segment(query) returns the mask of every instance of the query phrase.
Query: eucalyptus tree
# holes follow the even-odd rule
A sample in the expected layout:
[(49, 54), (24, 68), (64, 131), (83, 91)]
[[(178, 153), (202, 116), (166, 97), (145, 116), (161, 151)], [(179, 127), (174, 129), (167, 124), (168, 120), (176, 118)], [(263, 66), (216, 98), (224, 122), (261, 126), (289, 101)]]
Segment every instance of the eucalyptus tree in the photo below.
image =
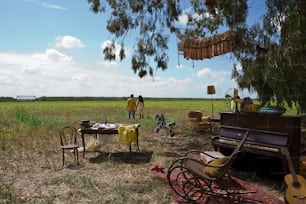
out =
[[(306, 0), (266, 0), (266, 9), (261, 22), (255, 22), (251, 25), (247, 25), (246, 21), (248, 16), (251, 1), (245, 0), (119, 0), (87, 0), (91, 6), (91, 10), (95, 13), (109, 11), (111, 15), (107, 21), (107, 29), (113, 36), (112, 43), (103, 50), (105, 60), (116, 60), (115, 43), (121, 43), (120, 60), (125, 58), (124, 44), (128, 33), (135, 32), (135, 46), (131, 61), (131, 65), (134, 73), (141, 77), (148, 75), (153, 76), (154, 72), (159, 69), (163, 70), (167, 69), (168, 57), (168, 43), (170, 36), (182, 34), (189, 37), (208, 37), (219, 33), (226, 28), (234, 33), (233, 45), (234, 44), (233, 56), (237, 59), (240, 69), (235, 64), (231, 75), (237, 82), (240, 88), (246, 88), (252, 92), (256, 92), (263, 103), (268, 103), (275, 98), (278, 105), (283, 105), (286, 101), (290, 107), (294, 102), (298, 107), (300, 112), (306, 112), (306, 70), (305, 65), (306, 29)], [(184, 26), (178, 22), (181, 16), (187, 17), (187, 22)]]
[(306, 112), (306, 30), (306, 1), (300, 0), (266, 0), (267, 10), (263, 17), (263, 23), (261, 27), (258, 23), (248, 29), (242, 41), (252, 43), (244, 49), (237, 50), (235, 55), (241, 64), (242, 72), (239, 72), (235, 67), (233, 71), (233, 78), (235, 78), (241, 88), (246, 88), (257, 92), (262, 102), (268, 102), (272, 99), (276, 99), (278, 105), (283, 105), (286, 101), (290, 108), (294, 104), (298, 107), (298, 112), (302, 113)]

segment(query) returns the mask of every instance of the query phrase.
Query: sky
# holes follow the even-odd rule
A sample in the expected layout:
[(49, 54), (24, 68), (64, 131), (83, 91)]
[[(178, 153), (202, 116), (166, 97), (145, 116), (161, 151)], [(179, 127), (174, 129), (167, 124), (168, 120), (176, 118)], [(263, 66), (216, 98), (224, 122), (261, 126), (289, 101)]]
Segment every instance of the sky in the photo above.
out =
[[(20, 95), (32, 95), (37, 97), (46, 96), (85, 96), (108, 97), (128, 97), (131, 93), (135, 96), (141, 95), (145, 97), (190, 98), (224, 98), (226, 94), (232, 94), (233, 88), (237, 88), (236, 82), (230, 78), (233, 65), (236, 61), (231, 53), (208, 59), (196, 61), (187, 60), (178, 54), (176, 36), (172, 34), (168, 45), (169, 49), (167, 53), (169, 57), (168, 70), (157, 70), (154, 77), (139, 78), (133, 71), (130, 63), (133, 50), (135, 34), (128, 34), (126, 42), (127, 58), (122, 61), (105, 61), (102, 52), (104, 46), (114, 37), (106, 29), (106, 22), (111, 14), (94, 14), (86, 0), (0, 0), (0, 97), (16, 97)], [(250, 11), (248, 21), (253, 22), (259, 20), (264, 8), (264, 0), (249, 0)], [(217, 93), (213, 95), (206, 94), (208, 85), (214, 85)], [(249, 96), (256, 97), (256, 93), (250, 93), (240, 90), (239, 95), (243, 97)]]

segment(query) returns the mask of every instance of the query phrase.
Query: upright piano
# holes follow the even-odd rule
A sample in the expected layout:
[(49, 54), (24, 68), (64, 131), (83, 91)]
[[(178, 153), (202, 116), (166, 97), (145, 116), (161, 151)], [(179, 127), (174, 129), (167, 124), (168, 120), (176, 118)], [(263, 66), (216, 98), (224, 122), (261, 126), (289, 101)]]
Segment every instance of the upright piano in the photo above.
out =
[(213, 137), (212, 144), (216, 150), (234, 149), (236, 145), (242, 137), (244, 131), (251, 130), (251, 131), (242, 151), (252, 153), (250, 154), (264, 155), (269, 157), (273, 157), (281, 159), (283, 164), (283, 170), (287, 172), (289, 171), (286, 159), (282, 152), (282, 148), (287, 148), (291, 157), (296, 171), (298, 172), (299, 166), (299, 161), (301, 152), (301, 117), (295, 116), (288, 116), (268, 114), (250, 113), (222, 112), (220, 114), (220, 131), (218, 136)]

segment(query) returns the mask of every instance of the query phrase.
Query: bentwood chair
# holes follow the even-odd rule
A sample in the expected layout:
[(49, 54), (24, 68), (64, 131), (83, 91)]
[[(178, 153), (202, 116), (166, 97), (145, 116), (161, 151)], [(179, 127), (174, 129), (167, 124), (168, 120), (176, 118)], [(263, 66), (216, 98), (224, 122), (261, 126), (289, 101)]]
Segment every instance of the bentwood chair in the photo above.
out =
[(79, 164), (78, 153), (78, 149), (79, 145), (77, 143), (77, 129), (71, 126), (65, 126), (59, 131), (60, 141), (60, 148), (62, 149), (62, 153), (63, 167), (65, 164), (65, 151), (68, 150), (70, 151), (73, 150), (74, 158), (78, 166)]
[(246, 131), (239, 145), (236, 146), (236, 147), (230, 156), (225, 156), (221, 158), (215, 158), (209, 154), (205, 155), (211, 157), (214, 159), (208, 164), (199, 159), (190, 156), (194, 153), (198, 154), (200, 152), (204, 154), (207, 153), (195, 150), (188, 151), (184, 156), (174, 160), (169, 169), (167, 175), (167, 179), (171, 188), (179, 197), (183, 198), (186, 202), (191, 203), (196, 203), (201, 200), (207, 195), (217, 201), (221, 198), (223, 201), (216, 203), (224, 203), (224, 200), (228, 203), (235, 203), (236, 197), (243, 194), (257, 193), (255, 191), (251, 191), (231, 188), (226, 185), (228, 183), (232, 181), (229, 169), (231, 166), (231, 164), (236, 157), (240, 150), (244, 144), (249, 134), (249, 131)]

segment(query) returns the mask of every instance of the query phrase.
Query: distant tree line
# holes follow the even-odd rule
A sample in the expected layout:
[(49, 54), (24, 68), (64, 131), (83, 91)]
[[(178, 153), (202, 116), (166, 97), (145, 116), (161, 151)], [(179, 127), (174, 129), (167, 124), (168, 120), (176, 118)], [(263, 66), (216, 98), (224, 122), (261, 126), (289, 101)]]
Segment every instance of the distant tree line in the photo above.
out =
[(16, 99), (12, 97), (0, 97), (0, 101), (3, 102), (9, 102), (16, 101)]
[[(43, 96), (41, 97), (37, 97), (36, 100), (30, 100), (33, 101), (123, 101), (127, 100), (127, 97), (87, 97), (89, 96), (83, 97), (75, 97), (71, 96), (67, 97), (61, 96), (55, 97), (51, 97)], [(146, 97), (146, 100), (164, 100), (168, 101), (175, 100), (197, 100), (202, 99), (200, 100), (205, 100), (207, 99), (199, 98), (166, 98), (150, 97)], [(17, 99), (12, 97), (0, 97), (0, 102), (14, 102), (21, 101)], [(216, 98), (213, 100), (225, 100), (222, 98)], [(208, 99), (206, 100), (210, 100), (212, 99)]]
[[(122, 97), (71, 97), (73, 96), (65, 97), (60, 96), (58, 97), (50, 97), (45, 96), (41, 97), (37, 97), (35, 100), (27, 100), (30, 101), (96, 101), (107, 100), (111, 101), (118, 100), (126, 100), (126, 98)], [(17, 98), (11, 97), (0, 97), (0, 102), (6, 102), (23, 101), (28, 101), (26, 100), (18, 100)]]
[(80, 97), (71, 97), (73, 96), (65, 97), (48, 97), (45, 96), (37, 98), (37, 101), (96, 101), (107, 100), (111, 101), (116, 100), (125, 100), (125, 98), (121, 97)]

